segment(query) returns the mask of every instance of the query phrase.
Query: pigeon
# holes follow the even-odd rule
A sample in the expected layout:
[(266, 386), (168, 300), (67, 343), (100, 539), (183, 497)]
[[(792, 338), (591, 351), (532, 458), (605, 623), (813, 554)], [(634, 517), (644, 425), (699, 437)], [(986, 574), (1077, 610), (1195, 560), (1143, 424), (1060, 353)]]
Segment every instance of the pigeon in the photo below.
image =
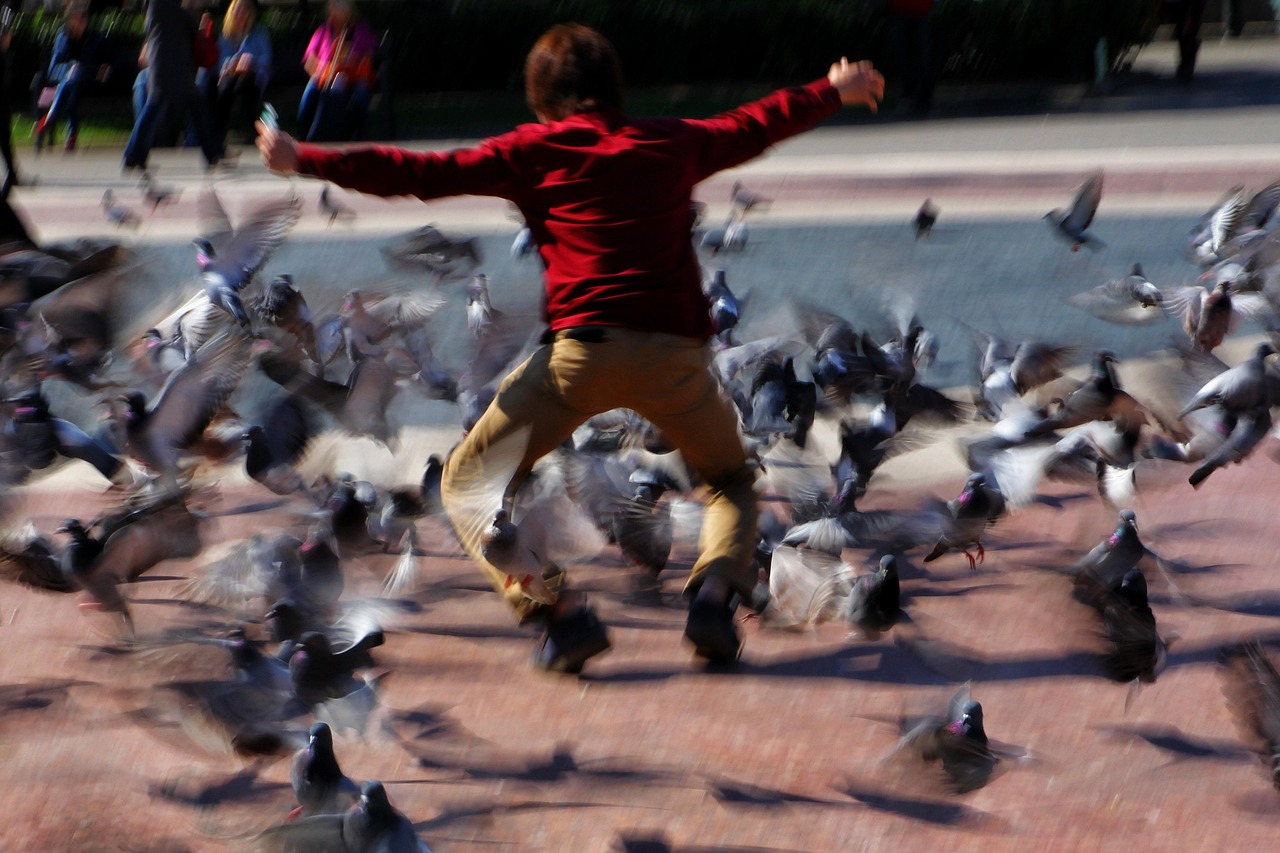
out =
[(1247, 202), (1244, 187), (1236, 186), (1229, 190), (1219, 202), (1205, 214), (1192, 230), (1188, 242), (1187, 249), (1191, 260), (1207, 267), (1223, 259), (1223, 253), (1227, 244), (1237, 236)]
[(331, 228), (335, 222), (339, 220), (348, 225), (354, 223), (356, 215), (354, 210), (330, 194), (330, 185), (326, 184), (321, 190), (318, 199), (318, 204), (321, 214), (328, 217), (328, 224)]
[(132, 209), (119, 203), (116, 199), (114, 193), (111, 189), (107, 189), (102, 196), (101, 206), (108, 221), (120, 227), (127, 227), (136, 230), (141, 226), (141, 217)]
[(1210, 352), (1221, 344), (1240, 318), (1247, 318), (1260, 322), (1269, 329), (1280, 328), (1280, 322), (1267, 299), (1257, 294), (1232, 294), (1229, 281), (1221, 280), (1207, 293), (1200, 287), (1185, 287), (1165, 300), (1165, 309), (1175, 316), (1181, 315), (1183, 327), (1195, 348), (1203, 352)]
[(447, 236), (432, 225), (428, 225), (393, 240), (382, 248), (383, 254), (392, 266), (417, 270), (424, 270), (434, 276), (437, 282), (450, 278), (462, 277), (475, 271), (482, 261), (482, 256), (475, 238), (456, 239)]
[(1066, 209), (1056, 208), (1045, 215), (1057, 234), (1069, 243), (1073, 252), (1077, 252), (1083, 245), (1095, 251), (1106, 246), (1101, 241), (1087, 232), (1094, 218), (1101, 199), (1103, 187), (1103, 172), (1099, 170), (1088, 177), (1078, 189), (1070, 207)]
[(993, 335), (975, 332), (981, 344), (981, 355), (979, 367), (979, 413), (991, 420), (999, 420), (1006, 405), (1031, 390), (1056, 379), (1062, 375), (1075, 348), (1025, 340), (1016, 344)]
[(304, 633), (295, 647), (288, 663), (294, 695), (309, 708), (331, 699), (341, 699), (366, 685), (352, 674), (358, 669), (370, 668), (374, 663), (369, 651), (385, 642), (381, 630), (364, 635), (348, 648), (335, 651), (327, 635), (316, 630)]
[(1092, 289), (1069, 297), (1068, 302), (1105, 321), (1127, 325), (1149, 324), (1165, 318), (1164, 297), (1160, 290), (1147, 278), (1140, 263), (1133, 263), (1125, 277), (1109, 281)]
[(384, 786), (379, 781), (366, 781), (361, 786), (358, 801), (343, 814), (310, 816), (260, 833), (256, 839), (258, 848), (266, 853), (430, 853), (429, 849), (418, 837), (411, 822), (389, 802)]
[(1255, 348), (1252, 356), (1234, 367), (1223, 371), (1203, 385), (1190, 399), (1177, 415), (1179, 421), (1194, 411), (1210, 406), (1216, 406), (1227, 411), (1237, 413), (1249, 413), (1268, 408), (1278, 401), (1274, 391), (1276, 377), (1267, 368), (1266, 359), (1277, 351), (1269, 342), (1261, 342)]
[[(983, 561), (985, 554), (981, 539), (987, 528), (1005, 513), (1005, 500), (1000, 491), (987, 481), (987, 477), (982, 473), (974, 473), (969, 476), (961, 493), (941, 507), (940, 516), (942, 531), (924, 562), (931, 562), (951, 550), (962, 550), (969, 562), (970, 568), (976, 571), (976, 564)], [(968, 552), (969, 545), (977, 545), (976, 557)]]
[(1256, 640), (1223, 649), (1219, 657), (1220, 673), (1222, 688), (1241, 734), (1256, 752), (1264, 770), (1270, 778), (1274, 787), (1280, 790), (1280, 674), (1261, 643)]
[[(301, 216), (301, 203), (297, 196), (291, 195), (282, 200), (267, 203), (256, 208), (237, 229), (197, 237), (193, 242), (200, 271), (199, 281), (210, 302), (230, 314), (242, 326), (248, 328), (250, 321), (239, 294), (250, 282)], [(228, 221), (215, 194), (210, 189), (202, 193), (199, 204), (206, 209), (208, 217), (218, 222), (217, 228), (225, 228)]]
[(940, 212), (938, 207), (930, 198), (926, 198), (917, 212), (913, 220), (913, 224), (917, 240), (927, 238), (931, 233)]
[(859, 576), (855, 579), (843, 614), (845, 619), (859, 630), (865, 639), (874, 641), (885, 631), (894, 626), (902, 616), (900, 586), (897, 568), (897, 558), (893, 555), (883, 555), (876, 571)]
[(477, 337), (489, 333), (495, 321), (495, 312), (489, 294), (487, 277), (482, 274), (477, 274), (468, 286), (468, 293), (466, 310), (468, 331)]
[(295, 338), (308, 358), (317, 363), (321, 363), (315, 326), (308, 305), (300, 290), (294, 286), (292, 275), (283, 274), (275, 277), (268, 285), (260, 298), (254, 301), (254, 308), (265, 322), (290, 334)]
[(181, 196), (181, 189), (176, 189), (160, 185), (149, 172), (143, 172), (141, 180), (144, 198), (151, 204), (153, 214), (159, 206), (175, 202)]
[(290, 818), (338, 814), (344, 812), (359, 799), (360, 789), (353, 781), (343, 774), (333, 750), (333, 737), (331, 729), (326, 723), (316, 722), (309, 729), (307, 746), (295, 755), (291, 770), (291, 779), (294, 793), (299, 805)]
[(1167, 643), (1157, 631), (1156, 617), (1149, 607), (1146, 577), (1138, 567), (1134, 566), (1126, 571), (1118, 580), (1107, 580), (1091, 569), (1081, 570), (1074, 579), (1076, 594), (1080, 600), (1094, 608), (1101, 621), (1108, 648), (1104, 656), (1104, 665), (1109, 675), (1117, 681), (1131, 683), (1130, 703), (1139, 684), (1153, 683), (1164, 668), (1167, 656)]
[(204, 345), (195, 355), (170, 377), (150, 406), (141, 392), (130, 392), (121, 399), (125, 404), (125, 432), (129, 453), (173, 486), (181, 453), (199, 439), (238, 384), (248, 363), (246, 339), (238, 335), (227, 335), (215, 339)]
[(735, 181), (731, 188), (731, 204), (734, 210), (741, 216), (757, 209), (764, 210), (771, 204), (771, 200), (757, 194), (747, 189), (741, 181)]
[(985, 731), (983, 705), (972, 699), (970, 684), (964, 684), (948, 701), (945, 717), (931, 716), (915, 721), (904, 720), (902, 724), (903, 734), (894, 750), (895, 754), (906, 750), (928, 763), (939, 762), (949, 788), (958, 793), (967, 793), (984, 787), (992, 778), (1000, 759), (992, 749)]
[(1114, 365), (1119, 362), (1117, 356), (1109, 350), (1100, 350), (1095, 353), (1089, 376), (1063, 399), (1060, 406), (1027, 434), (1034, 437), (1047, 434), (1053, 431), (1078, 426), (1092, 421), (1125, 417), (1134, 418), (1143, 410), (1136, 400), (1122, 389)]
[(253, 425), (244, 433), (245, 451), (245, 469), (249, 477), (277, 494), (290, 494), (302, 490), (302, 483), (293, 466), (304, 453), (314, 434), (311, 420), (297, 396), (289, 395), (282, 398), (267, 410), (261, 425)]
[(712, 322), (717, 337), (722, 344), (731, 345), (733, 331), (740, 321), (741, 303), (728, 287), (725, 270), (719, 267), (713, 273), (711, 278), (704, 284), (703, 291), (709, 303)]

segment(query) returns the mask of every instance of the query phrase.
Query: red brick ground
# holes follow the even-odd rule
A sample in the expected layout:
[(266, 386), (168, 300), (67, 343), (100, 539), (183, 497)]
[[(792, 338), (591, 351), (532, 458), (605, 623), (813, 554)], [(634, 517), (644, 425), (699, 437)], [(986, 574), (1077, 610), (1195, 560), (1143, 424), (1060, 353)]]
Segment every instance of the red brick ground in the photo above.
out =
[[(1108, 531), (1115, 518), (1077, 489), (1057, 487), (1062, 509), (1036, 505), (1001, 526), (977, 575), (955, 554), (922, 569), (915, 551), (904, 573), (912, 622), (901, 633), (962, 645), (991, 738), (1030, 751), (984, 789), (965, 796), (947, 795), (928, 774), (881, 762), (895, 744), (894, 719), (943, 705), (955, 686), (895, 644), (892, 634), (875, 643), (849, 642), (838, 623), (804, 635), (751, 630), (741, 672), (703, 673), (680, 643), (682, 568), (664, 574), (660, 597), (636, 592), (632, 571), (607, 558), (574, 574), (612, 628), (616, 648), (579, 679), (537, 675), (526, 666), (532, 639), (514, 626), (448, 537), (433, 527), (421, 611), (408, 617), (379, 653), (390, 671), (384, 695), (400, 737), (336, 743), (343, 768), (356, 778), (380, 778), (435, 851), (592, 851), (623, 849), (621, 838), (661, 840), (675, 850), (1086, 849), (1246, 850), (1268, 848), (1280, 824), (1280, 797), (1245, 750), (1222, 697), (1213, 661), (1221, 644), (1279, 629), (1271, 617), (1170, 605), (1153, 578), (1153, 605), (1163, 632), (1176, 635), (1168, 669), (1125, 710), (1126, 689), (1098, 673), (1088, 612), (1070, 599), (1068, 580), (1047, 568), (1068, 562)], [(103, 653), (112, 628), (101, 615), (82, 616), (68, 598), (5, 587), (0, 602), (0, 792), (7, 816), (0, 824), (0, 850), (244, 850), (244, 834), (281, 821), (292, 806), (287, 761), (254, 768), (235, 758), (201, 753), (181, 731), (145, 726), (133, 711), (150, 705), (166, 669)], [(1139, 528), (1157, 551), (1207, 570), (1178, 576), (1187, 591), (1225, 596), (1261, 591), (1236, 603), (1280, 615), (1273, 565), (1280, 539), (1273, 522), (1279, 468), (1261, 453), (1245, 465), (1215, 474), (1198, 493), (1185, 484), (1185, 469), (1146, 470)], [(170, 601), (181, 582), (153, 579), (130, 589), (142, 634), (194, 615)], [(90, 513), (99, 499), (80, 493), (42, 495), (28, 508), (46, 528), (71, 511)], [(238, 536), (281, 519), (259, 514), (217, 518), (211, 538)], [(391, 558), (357, 560), (347, 586), (372, 592)], [(919, 497), (879, 492), (866, 506), (912, 506)], [(265, 493), (227, 490), (224, 504), (264, 499)], [(179, 578), (187, 568), (172, 563), (153, 574)], [(1168, 735), (1181, 751), (1158, 748)]]

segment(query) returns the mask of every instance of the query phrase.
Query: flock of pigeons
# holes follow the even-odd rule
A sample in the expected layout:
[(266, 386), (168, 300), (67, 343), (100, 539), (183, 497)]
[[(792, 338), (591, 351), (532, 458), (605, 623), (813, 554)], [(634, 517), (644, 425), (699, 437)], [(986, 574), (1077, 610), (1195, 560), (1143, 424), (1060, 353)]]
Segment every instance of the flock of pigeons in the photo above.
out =
[[(380, 711), (375, 656), (423, 572), (415, 525), (426, 516), (444, 522), (438, 494), (442, 459), (432, 454), (413, 484), (365, 482), (338, 470), (312, 472), (302, 463), (319, 435), (335, 430), (394, 446), (404, 431), (385, 414), (395, 399), (452, 400), (465, 430), (484, 411), (502, 374), (539, 338), (531, 320), (494, 308), (477, 243), (425, 226), (384, 246), (389, 266), (416, 274), (417, 286), (349, 291), (331, 312), (316, 311), (289, 275), (258, 275), (303, 212), (296, 194), (258, 206), (234, 224), (211, 187), (200, 194), (193, 280), (174, 310), (140, 315), (126, 288), (135, 268), (127, 247), (86, 240), (65, 247), (12, 243), (0, 262), (7, 297), (0, 318), (6, 381), (0, 459), (11, 530), (0, 553), (0, 576), (31, 588), (77, 596), (81, 608), (115, 615), (129, 650), (151, 666), (187, 674), (156, 687), (168, 700), (146, 714), (179, 716), (213, 748), (249, 755), (294, 754), (293, 783), (299, 806), (288, 822), (254, 836), (265, 850), (419, 851), (426, 848), (376, 780), (357, 785), (340, 772), (333, 733), (373, 734)], [(1155, 285), (1135, 263), (1128, 275), (1072, 298), (1077, 306), (1117, 325), (1178, 319), (1187, 334), (1158, 382), (1132, 394), (1122, 386), (1114, 353), (1098, 350), (1081, 380), (1066, 376), (1076, 351), (1051, 341), (1011, 340), (974, 329), (976, 381), (973, 399), (957, 399), (925, 384), (939, 345), (909, 304), (886, 307), (888, 335), (797, 300), (787, 333), (738, 341), (747, 305), (734, 294), (724, 270), (713, 271), (704, 287), (718, 335), (714, 370), (739, 410), (741, 433), (761, 469), (762, 517), (757, 553), (760, 583), (748, 606), (766, 627), (803, 628), (842, 618), (860, 638), (876, 639), (903, 618), (897, 563), (914, 548), (929, 562), (960, 552), (976, 570), (989, 528), (1033, 501), (1045, 479), (1087, 480), (1117, 515), (1116, 527), (1071, 568), (1076, 596), (1095, 613), (1108, 674), (1134, 686), (1157, 679), (1166, 648), (1147, 598), (1148, 573), (1177, 592), (1167, 564), (1141, 542), (1133, 506), (1139, 468), (1154, 458), (1187, 463), (1195, 487), (1223, 466), (1244, 461), (1270, 432), (1280, 395), (1270, 341), (1230, 368), (1212, 353), (1242, 319), (1280, 333), (1280, 229), (1275, 228), (1279, 182), (1255, 193), (1235, 188), (1191, 230), (1186, 248), (1203, 284)], [(656, 578), (675, 549), (698, 539), (700, 482), (658, 432), (632, 412), (612, 411), (592, 419), (536, 468), (510, 517), (547, 567), (584, 560), (612, 547)], [(987, 740), (981, 707), (965, 685), (940, 715), (903, 722), (899, 752), (938, 763), (953, 790), (985, 786), (1005, 756)], [(959, 427), (970, 474), (958, 496), (905, 513), (857, 509), (883, 462)], [(1280, 678), (1261, 644), (1224, 650), (1223, 671), (1232, 705), (1280, 784)], [(65, 458), (89, 462), (119, 501), (109, 513), (40, 530), (18, 510), (23, 488)], [(209, 542), (210, 466), (242, 465), (248, 478), (296, 507), (296, 527)], [(184, 597), (225, 615), (225, 628), (138, 631), (124, 586), (166, 559), (196, 561)], [(459, 279), (465, 280), (469, 367), (455, 377), (433, 356), (429, 328)], [(1102, 244), (1089, 230), (1102, 195), (1103, 175), (1087, 178), (1070, 206), (1045, 217), (1074, 250)], [(746, 248), (746, 216), (769, 202), (735, 183), (726, 226), (693, 237), (708, 255)], [(380, 598), (345, 598), (344, 562), (385, 551), (399, 554)], [(78, 425), (55, 411), (47, 390), (63, 383), (101, 400), (99, 423)], [(506, 485), (498, 465), (476, 486), (478, 523), (487, 524)], [(928, 200), (914, 220), (918, 239), (928, 239), (941, 210)], [(319, 209), (332, 223), (355, 216), (325, 189)], [(864, 573), (842, 559), (846, 548), (871, 551), (877, 568)], [(128, 215), (110, 195), (102, 201), (108, 218), (128, 225)], [(512, 246), (513, 259), (532, 254), (524, 230)], [(156, 207), (171, 199), (147, 184)], [(197, 682), (192, 672), (225, 673)]]

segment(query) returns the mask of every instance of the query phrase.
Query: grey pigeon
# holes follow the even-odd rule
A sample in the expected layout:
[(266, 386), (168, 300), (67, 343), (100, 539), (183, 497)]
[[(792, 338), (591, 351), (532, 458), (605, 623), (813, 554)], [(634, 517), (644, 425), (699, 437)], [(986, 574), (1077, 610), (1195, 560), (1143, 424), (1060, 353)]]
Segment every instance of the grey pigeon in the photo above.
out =
[(1140, 263), (1134, 263), (1123, 278), (1112, 280), (1089, 290), (1069, 297), (1068, 302), (1105, 321), (1128, 325), (1149, 324), (1165, 318), (1163, 294), (1146, 276)]
[[(1005, 498), (983, 473), (973, 473), (968, 478), (964, 488), (958, 496), (945, 504), (940, 514), (942, 530), (929, 554), (924, 558), (924, 562), (931, 562), (951, 550), (962, 550), (969, 562), (970, 568), (976, 570), (976, 564), (984, 559), (985, 553), (981, 539), (987, 528), (1005, 513)], [(967, 550), (972, 544), (977, 548), (976, 557)]]
[(723, 268), (718, 268), (713, 273), (711, 278), (704, 284), (703, 291), (709, 303), (712, 322), (717, 338), (724, 344), (731, 344), (733, 331), (740, 322), (742, 305), (727, 284), (726, 273)]
[(884, 555), (881, 559), (877, 571), (856, 577), (844, 613), (845, 619), (862, 631), (864, 637), (869, 640), (878, 639), (881, 633), (894, 626), (902, 616), (900, 584), (897, 568), (897, 558), (893, 555)]
[(1073, 252), (1078, 251), (1084, 245), (1093, 250), (1101, 249), (1105, 244), (1087, 232), (1094, 218), (1102, 196), (1103, 186), (1103, 172), (1099, 170), (1088, 177), (1078, 189), (1069, 208), (1056, 208), (1045, 215), (1057, 234), (1069, 243)]
[(321, 190), (318, 199), (318, 204), (321, 214), (328, 217), (328, 224), (331, 228), (335, 222), (339, 220), (348, 225), (352, 224), (356, 217), (355, 211), (347, 205), (332, 196), (330, 192), (330, 187), (327, 183)]
[(361, 786), (358, 801), (343, 814), (305, 817), (295, 822), (267, 830), (256, 837), (258, 849), (267, 853), (430, 853), (429, 849), (418, 837), (409, 819), (392, 806), (381, 782), (367, 781)]
[(299, 805), (290, 817), (300, 817), (343, 813), (358, 800), (360, 793), (358, 786), (342, 772), (333, 750), (333, 734), (327, 723), (317, 722), (309, 730), (307, 745), (295, 755), (291, 770), (291, 779), (294, 793)]
[(133, 210), (119, 203), (116, 199), (114, 193), (111, 189), (107, 189), (102, 196), (101, 205), (107, 220), (120, 227), (128, 227), (136, 230), (141, 224), (141, 217)]
[(990, 781), (1000, 760), (991, 748), (984, 727), (984, 713), (980, 703), (972, 699), (970, 686), (966, 683), (949, 700), (944, 717), (931, 716), (920, 720), (902, 722), (903, 735), (895, 752), (909, 750), (927, 762), (940, 764), (948, 786), (957, 793), (966, 793), (982, 788)]
[(917, 240), (927, 238), (931, 233), (940, 212), (938, 207), (930, 198), (926, 198), (917, 212), (913, 220), (913, 224)]
[[(284, 199), (268, 203), (255, 209), (240, 226), (228, 233), (204, 234), (193, 241), (200, 270), (199, 281), (210, 302), (230, 314), (243, 326), (248, 327), (250, 322), (239, 294), (249, 283), (301, 216), (301, 202), (294, 194)], [(211, 188), (201, 195), (201, 204), (210, 209), (222, 208)], [(225, 221), (225, 211), (218, 222), (220, 229)]]

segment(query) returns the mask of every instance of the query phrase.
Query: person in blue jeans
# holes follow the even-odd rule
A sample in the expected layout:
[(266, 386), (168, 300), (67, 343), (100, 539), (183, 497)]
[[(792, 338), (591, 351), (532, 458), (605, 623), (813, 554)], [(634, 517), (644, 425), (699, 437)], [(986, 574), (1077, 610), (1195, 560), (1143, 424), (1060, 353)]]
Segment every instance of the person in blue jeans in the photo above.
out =
[(216, 138), (210, 120), (207, 102), (196, 87), (196, 62), (194, 47), (197, 36), (197, 24), (177, 0), (147, 0), (145, 19), (147, 72), (146, 79), (146, 98), (124, 151), (123, 164), (125, 169), (145, 169), (157, 127), (170, 113), (184, 113), (189, 116), (207, 164), (211, 167), (217, 164), (223, 153), (222, 142)]
[(68, 6), (63, 25), (55, 39), (47, 75), (49, 83), (56, 86), (54, 98), (47, 111), (37, 123), (35, 132), (37, 152), (51, 145), (58, 120), (65, 118), (67, 125), (65, 150), (71, 152), (76, 148), (79, 122), (79, 102), (82, 89), (90, 80), (105, 81), (111, 68), (105, 61), (102, 35), (88, 28), (87, 7), (77, 3)]
[(270, 80), (272, 67), (272, 47), (270, 37), (265, 27), (259, 23), (255, 0), (232, 0), (225, 15), (219, 40), (219, 64), (205, 73), (204, 87), (212, 109), (215, 130), (219, 139), (225, 140), (230, 128), (235, 105), (242, 104), (250, 123), (248, 141), (252, 142), (256, 134), (252, 133), (251, 125), (261, 111), (265, 90)]

